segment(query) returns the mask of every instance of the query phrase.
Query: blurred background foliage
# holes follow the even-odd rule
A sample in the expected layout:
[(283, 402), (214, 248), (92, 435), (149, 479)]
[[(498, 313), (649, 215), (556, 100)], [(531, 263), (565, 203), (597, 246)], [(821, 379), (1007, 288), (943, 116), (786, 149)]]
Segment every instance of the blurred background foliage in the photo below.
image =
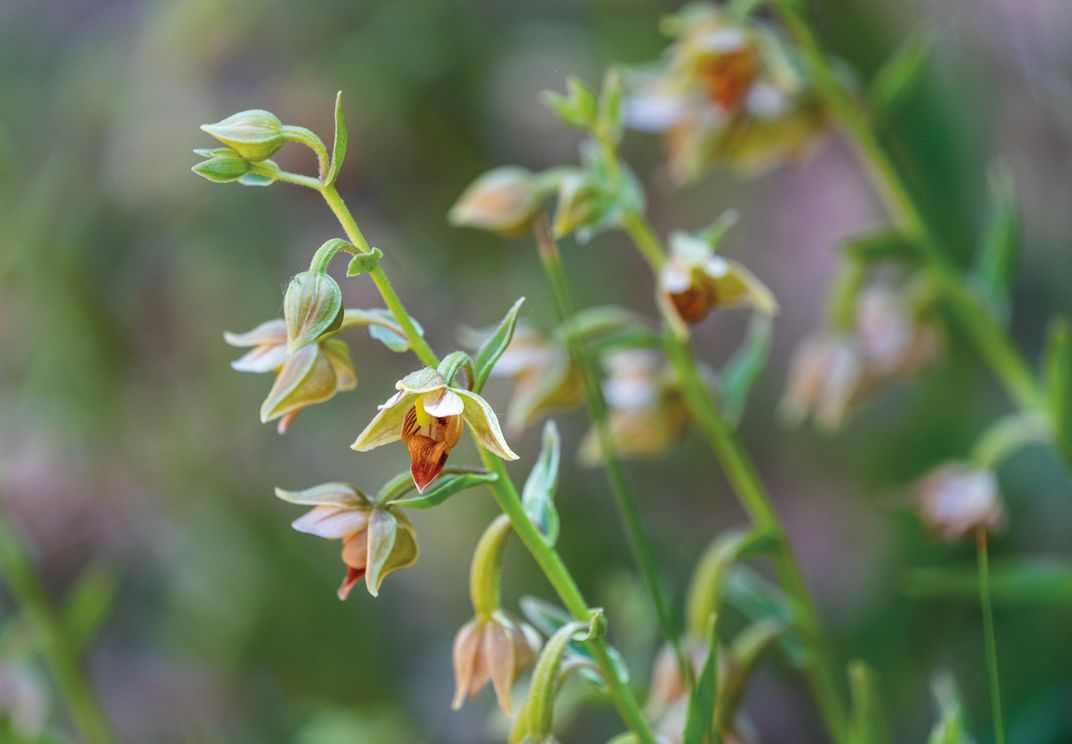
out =
[[(282, 285), (337, 228), (315, 194), (281, 185), (265, 190), (210, 186), (189, 172), (192, 148), (212, 145), (196, 126), (245, 108), (265, 108), (329, 137), (334, 91), (343, 89), (352, 147), (339, 184), (410, 307), (439, 349), (448, 350), (462, 326), (494, 323), (517, 296), (527, 295), (526, 319), (549, 325), (554, 310), (531, 245), (448, 228), (444, 216), (461, 189), (479, 173), (505, 161), (538, 168), (575, 160), (577, 139), (538, 100), (572, 73), (595, 84), (609, 63), (651, 61), (664, 46), (656, 20), (676, 5), (648, 0), (285, 2), (281, 0), (5, 0), (0, 15), (0, 498), (30, 545), (57, 604), (92, 573), (87, 593), (115, 600), (87, 614), (104, 616), (88, 650), (91, 674), (125, 742), (479, 742), (499, 739), (489, 693), (453, 714), (449, 643), (470, 613), (466, 585), (470, 548), (496, 509), (484, 490), (415, 516), (424, 559), (390, 578), (378, 601), (359, 593), (339, 604), (337, 546), (290, 530), (296, 511), (271, 491), (342, 479), (373, 490), (406, 464), (402, 447), (361, 458), (347, 446), (411, 361), (354, 335), (360, 388), (302, 414), (283, 438), (255, 414), (270, 381), (232, 372), (222, 330), (245, 330), (280, 311)], [(673, 189), (654, 139), (631, 135), (626, 152), (650, 188), (652, 217), (660, 227), (700, 227), (729, 205), (744, 215), (728, 246), (773, 288), (782, 303), (773, 356), (747, 412), (743, 431), (786, 521), (843, 660), (860, 657), (875, 667), (898, 741), (921, 742), (934, 717), (928, 682), (936, 669), (951, 669), (963, 688), (974, 731), (988, 729), (982, 631), (972, 595), (911, 592), (910, 569), (940, 565), (971, 567), (972, 550), (929, 542), (908, 510), (905, 484), (931, 465), (961, 454), (1008, 403), (970, 351), (955, 343), (943, 367), (918, 384), (883, 393), (834, 438), (779, 428), (774, 412), (793, 344), (817, 324), (841, 239), (886, 220), (844, 143), (834, 137), (808, 161), (749, 182), (722, 171), (683, 192)], [(938, 31), (938, 52), (923, 84), (886, 131), (949, 242), (968, 255), (983, 217), (987, 166), (995, 156), (1009, 164), (1020, 192), (1026, 228), (1012, 325), (1019, 345), (1034, 357), (1051, 314), (1072, 314), (1068, 278), (1072, 265), (1072, 7), (1062, 0), (916, 0), (900, 3), (814, 2), (821, 32), (865, 81), (905, 34), (925, 20)], [(996, 621), (1011, 742), (1072, 741), (1072, 608), (1065, 599), (1041, 605), (998, 601)], [(646, 680), (654, 636), (601, 473), (568, 467), (558, 500), (563, 520), (562, 551), (591, 598), (609, 608), (613, 641), (627, 654), (638, 685)], [(705, 447), (691, 436), (668, 460), (629, 465), (662, 564), (679, 603), (693, 561), (713, 535), (743, 519)], [(1070, 556), (1072, 505), (1067, 477), (1051, 452), (1035, 449), (1017, 456), (1000, 473), (1012, 520), (994, 556)], [(565, 249), (570, 274), (584, 304), (617, 303), (653, 313), (650, 275), (620, 235)], [(767, 665), (745, 701), (766, 743), (820, 741), (822, 735), (798, 678)], [(61, 733), (68, 724), (6, 595), (0, 605), (0, 670), (39, 691), (37, 716)], [(747, 318), (730, 312), (700, 328), (700, 347), (716, 362), (733, 350)], [(589, 708), (561, 728), (565, 742), (605, 741), (618, 725), (609, 710)], [(551, 592), (516, 544), (507, 559), (506, 598)], [(560, 417), (567, 452), (573, 452), (587, 425), (580, 411)], [(344, 282), (347, 306), (379, 305), (368, 281)], [(519, 477), (539, 447), (536, 428), (516, 440)], [(284, 167), (312, 169), (297, 147), (278, 158)], [(488, 394), (500, 411), (509, 391), (501, 383)]]

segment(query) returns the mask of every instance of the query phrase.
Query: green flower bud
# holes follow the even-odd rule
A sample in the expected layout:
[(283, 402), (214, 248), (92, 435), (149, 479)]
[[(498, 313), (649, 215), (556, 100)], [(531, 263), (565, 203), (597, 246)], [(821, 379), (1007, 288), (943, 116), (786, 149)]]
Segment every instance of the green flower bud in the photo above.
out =
[(535, 176), (524, 168), (510, 166), (497, 168), (482, 175), (466, 189), (449, 213), (448, 219), (453, 226), (466, 226), (495, 232), (511, 237), (525, 234), (539, 212), (543, 195)]
[(246, 174), (250, 168), (250, 163), (233, 150), (224, 148), (213, 150), (196, 150), (196, 154), (209, 158), (193, 166), (192, 170), (208, 180), (218, 183), (224, 183), (236, 181)]
[(269, 158), (284, 145), (282, 122), (273, 114), (262, 110), (247, 110), (233, 115), (215, 124), (202, 125), (201, 129), (226, 145), (232, 148), (244, 159), (256, 162)]
[(286, 325), (289, 353), (294, 353), (318, 339), (324, 334), (339, 329), (343, 318), (342, 293), (336, 281), (326, 273), (307, 270), (293, 277), (287, 287), (284, 300), (284, 316)]

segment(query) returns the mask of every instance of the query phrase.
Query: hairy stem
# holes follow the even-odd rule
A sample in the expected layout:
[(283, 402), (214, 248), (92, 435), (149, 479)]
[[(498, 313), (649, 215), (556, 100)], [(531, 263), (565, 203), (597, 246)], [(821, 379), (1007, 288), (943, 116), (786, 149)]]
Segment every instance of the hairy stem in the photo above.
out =
[[(774, 557), (781, 584), (792, 600), (796, 623), (811, 651), (811, 659), (805, 671), (814, 696), (833, 739), (840, 744), (847, 741), (848, 719), (838, 675), (813, 602), (808, 591), (785, 531), (747, 452), (731, 426), (722, 416), (717, 404), (701, 375), (688, 343), (669, 331), (666, 344), (669, 357), (680, 379), (686, 403), (694, 420), (706, 439), (742, 504), (756, 525), (768, 530), (778, 538), (779, 547)], [(665, 262), (666, 253), (661, 241), (646, 220), (638, 214), (631, 213), (626, 216), (623, 226), (656, 274)]]
[[(691, 686), (692, 670), (681, 649), (680, 636), (665, 589), (660, 580), (656, 558), (631, 489), (626, 480), (620, 458), (608, 424), (608, 410), (591, 355), (572, 334), (567, 334), (569, 353), (581, 375), (588, 414), (598, 438), (604, 467), (614, 495), (623, 529), (628, 538), (632, 555), (654, 605), (663, 634), (675, 653), (683, 679)], [(568, 326), (572, 324), (576, 313), (575, 305), (557, 245), (548, 231), (546, 223), (541, 221), (535, 229), (540, 258), (553, 293), (561, 322)]]
[[(526, 514), (518, 492), (502, 460), (477, 444), (481, 458), (488, 470), (499, 477), (489, 485), (500, 509), (510, 519), (514, 530), (543, 572), (569, 613), (579, 621), (588, 622), (589, 606), (567, 567), (554, 547), (548, 545)], [(655, 744), (654, 736), (633, 693), (617, 673), (605, 640), (600, 638), (588, 642), (594, 657), (602, 672), (613, 702), (623, 720), (644, 744)], [(403, 331), (411, 347), (422, 363), (433, 368), (439, 367), (439, 358), (421, 335), (381, 267), (377, 267), (370, 273), (388, 308)], [(345, 203), (333, 185), (319, 189), (350, 241), (364, 254), (372, 250)]]
[(86, 676), (80, 659), (59, 619), (55, 615), (31, 560), (3, 512), (0, 508), (0, 568), (17, 603), (24, 620), (31, 629), (70, 711), (71, 716), (80, 731), (91, 744), (106, 744), (116, 740), (106, 714)]
[(990, 590), (987, 533), (982, 527), (977, 533), (977, 548), (980, 601), (983, 618), (989, 690), (990, 695), (995, 739), (996, 744), (1005, 744), (1005, 738), (999, 682), (999, 674)]

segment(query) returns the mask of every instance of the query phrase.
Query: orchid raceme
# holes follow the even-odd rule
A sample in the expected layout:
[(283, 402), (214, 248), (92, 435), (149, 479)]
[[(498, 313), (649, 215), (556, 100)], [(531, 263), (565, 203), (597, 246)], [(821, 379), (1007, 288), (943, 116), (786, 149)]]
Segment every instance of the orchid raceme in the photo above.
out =
[(363, 452), (401, 439), (408, 446), (411, 460), (411, 473), (418, 491), (422, 491), (441, 473), (451, 451), (459, 442), (464, 424), (468, 424), (482, 447), (505, 460), (518, 459), (505, 440), (495, 413), (483, 398), (467, 390), (449, 385), (439, 371), (425, 367), (408, 375), (396, 383), (396, 394), (379, 407), (378, 413), (352, 444), (352, 449)]
[(225, 339), (231, 346), (253, 348), (231, 365), (238, 371), (261, 373), (276, 372), (276, 379), (261, 407), (261, 420), (265, 423), (279, 418), (278, 430), (282, 435), (301, 409), (329, 400), (338, 392), (352, 390), (357, 386), (357, 377), (346, 343), (332, 338), (324, 338), (303, 347), (292, 354), (288, 351), (287, 327), (282, 319), (268, 321), (243, 334), (225, 333)]
[(295, 492), (276, 489), (277, 496), (290, 503), (314, 507), (291, 524), (296, 531), (343, 542), (341, 557), (348, 570), (337, 592), (339, 600), (345, 600), (355, 584), (363, 578), (372, 597), (378, 596), (380, 585), (387, 574), (415, 563), (419, 555), (415, 532), (409, 519), (400, 509), (375, 505), (361, 492), (352, 486), (342, 483), (329, 483)]

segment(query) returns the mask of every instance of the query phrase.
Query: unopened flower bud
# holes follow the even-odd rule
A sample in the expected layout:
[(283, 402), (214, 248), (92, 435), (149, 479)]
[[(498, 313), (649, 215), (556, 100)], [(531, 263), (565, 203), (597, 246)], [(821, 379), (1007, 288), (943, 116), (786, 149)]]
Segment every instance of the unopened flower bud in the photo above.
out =
[(569, 173), (560, 178), (557, 203), (553, 221), (553, 230), (555, 237), (565, 236), (590, 223), (598, 213), (597, 190), (582, 173)]
[(208, 180), (217, 183), (224, 183), (236, 181), (250, 170), (250, 163), (235, 151), (225, 148), (220, 148), (213, 150), (199, 150), (194, 152), (208, 159), (193, 166), (192, 170)]
[(294, 353), (318, 339), (324, 334), (339, 328), (343, 317), (343, 305), (341, 289), (334, 279), (326, 273), (315, 271), (306, 271), (294, 276), (288, 285), (284, 300), (284, 315), (290, 354)]
[(270, 158), (284, 143), (282, 122), (273, 114), (262, 110), (248, 110), (233, 115), (217, 123), (202, 125), (201, 129), (234, 150), (244, 159), (255, 162)]
[(922, 519), (927, 527), (940, 538), (953, 541), (970, 536), (982, 530), (992, 532), (1004, 525), (1005, 513), (999, 494), (997, 479), (992, 471), (977, 468), (965, 463), (956, 462), (943, 465), (932, 471), (917, 483), (915, 490)]
[(449, 221), (456, 226), (466, 226), (495, 232), (509, 236), (525, 234), (540, 210), (542, 195), (535, 176), (524, 168), (509, 166), (494, 169), (481, 176), (466, 189), (449, 213)]
[(459, 630), (453, 643), (453, 659), (456, 681), (456, 691), (452, 705), (455, 710), (460, 709), (466, 698), (474, 698), (490, 680), (493, 686), (499, 706), (508, 716), (512, 712), (511, 689), (518, 676), (535, 659), (540, 647), (540, 639), (535, 629), (523, 622), (513, 619), (500, 610), (487, 617), (476, 617)]

